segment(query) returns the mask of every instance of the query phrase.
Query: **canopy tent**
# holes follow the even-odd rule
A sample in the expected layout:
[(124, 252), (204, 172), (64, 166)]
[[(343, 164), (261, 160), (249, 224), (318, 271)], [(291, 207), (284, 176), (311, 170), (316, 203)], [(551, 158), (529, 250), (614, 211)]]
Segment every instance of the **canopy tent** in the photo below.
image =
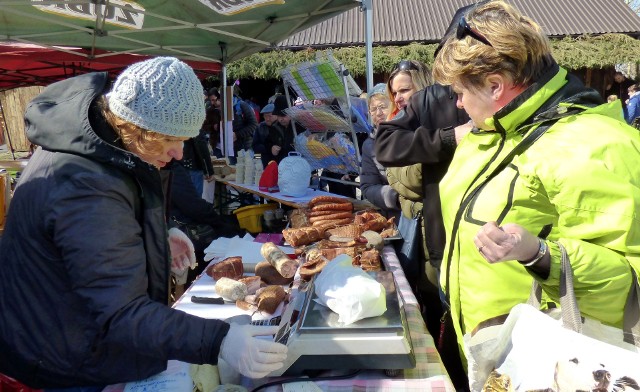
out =
[[(124, 66), (148, 56), (175, 56), (189, 63), (199, 72), (213, 72), (223, 69), (223, 86), (226, 81), (225, 64), (256, 52), (275, 47), (277, 43), (297, 32), (359, 5), (359, 0), (137, 0), (0, 0), (0, 44), (9, 45), (0, 51), (0, 90), (32, 84), (44, 84), (76, 74), (95, 70), (108, 71), (115, 74)], [(15, 48), (17, 44), (38, 45), (39, 48)], [(225, 109), (224, 118), (229, 118)]]
[[(125, 67), (135, 62), (143, 60), (149, 57), (131, 54), (113, 54), (98, 50), (90, 58), (88, 50), (76, 48), (60, 48), (56, 49), (28, 44), (0, 44), (0, 91), (26, 86), (45, 86), (62, 79), (84, 73), (101, 71), (108, 72), (113, 78)], [(220, 63), (212, 62), (186, 60), (201, 79), (219, 73), (221, 69)]]
[[(324, 0), (320, 1), (286, 0), (142, 0), (135, 1), (114, 0), (0, 0), (0, 42), (40, 45), (72, 56), (69, 61), (59, 57), (50, 63), (63, 65), (62, 73), (70, 71), (71, 63), (80, 59), (86, 59), (75, 68), (85, 67), (110, 68), (110, 64), (122, 66), (136, 57), (127, 57), (135, 54), (148, 56), (169, 55), (188, 61), (211, 62), (224, 64), (262, 50), (270, 48), (290, 35), (359, 5), (357, 0)], [(35, 64), (24, 63), (24, 68), (38, 68), (38, 62), (51, 59), (43, 55)], [(12, 58), (5, 52), (0, 52), (0, 67), (5, 66), (5, 60)], [(10, 71), (0, 74), (0, 80), (11, 80)]]

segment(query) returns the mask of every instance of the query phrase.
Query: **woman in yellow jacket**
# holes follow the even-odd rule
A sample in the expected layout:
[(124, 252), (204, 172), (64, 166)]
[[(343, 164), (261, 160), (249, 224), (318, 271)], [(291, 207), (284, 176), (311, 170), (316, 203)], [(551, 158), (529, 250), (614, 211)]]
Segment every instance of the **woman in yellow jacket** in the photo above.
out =
[[(587, 88), (554, 61), (547, 38), (537, 24), (503, 1), (482, 2), (459, 19), (456, 32), (449, 37), (435, 58), (434, 75), (437, 82), (451, 85), (458, 94), (458, 105), (468, 112), (476, 128), (459, 143), (447, 174), (440, 184), (443, 215), (447, 239), (440, 281), (446, 295), (460, 347), (464, 336), (485, 320), (508, 313), (513, 306), (527, 300), (533, 279), (538, 280), (551, 300), (558, 301), (560, 255), (558, 242), (565, 247), (574, 271), (574, 286), (581, 314), (618, 327), (622, 326), (624, 305), (640, 265), (640, 138), (637, 131), (624, 122), (619, 102), (604, 104), (596, 91)], [(524, 139), (539, 128), (547, 130), (535, 142), (511, 159), (504, 160)]]

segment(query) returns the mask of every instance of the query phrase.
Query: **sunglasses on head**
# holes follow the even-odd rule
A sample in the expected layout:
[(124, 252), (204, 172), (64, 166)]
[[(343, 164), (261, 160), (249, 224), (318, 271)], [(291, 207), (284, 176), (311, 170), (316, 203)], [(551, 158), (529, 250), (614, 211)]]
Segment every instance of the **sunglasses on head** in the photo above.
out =
[(396, 65), (395, 69), (401, 71), (407, 71), (414, 70), (419, 71), (418, 67), (412, 62), (409, 60), (402, 60)]
[[(470, 36), (483, 43), (489, 46), (493, 47), (491, 43), (480, 33), (469, 25), (464, 16), (462, 16), (458, 21), (456, 32), (456, 37), (459, 41), (467, 36)], [(434, 52), (434, 58), (436, 57), (444, 45), (444, 42), (441, 42), (438, 46)]]
[(480, 33), (476, 30), (471, 27), (467, 22), (464, 16), (459, 19), (456, 31), (456, 37), (459, 41), (467, 36), (470, 36), (483, 43), (489, 46), (492, 46), (490, 42)]

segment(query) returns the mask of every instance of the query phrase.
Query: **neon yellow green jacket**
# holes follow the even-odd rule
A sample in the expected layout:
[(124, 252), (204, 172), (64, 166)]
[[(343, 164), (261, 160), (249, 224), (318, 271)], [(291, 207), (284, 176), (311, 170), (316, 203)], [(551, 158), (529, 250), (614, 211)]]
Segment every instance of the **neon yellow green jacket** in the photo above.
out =
[[(548, 236), (552, 263), (551, 272), (548, 278), (539, 282), (554, 301), (558, 301), (559, 269), (560, 255), (555, 240), (566, 247), (575, 274), (574, 281), (575, 291), (582, 314), (616, 326), (621, 326), (625, 301), (632, 282), (631, 266), (640, 271), (640, 138), (637, 130), (625, 124), (619, 103), (600, 105), (601, 97), (555, 64), (540, 80), (488, 120), (494, 123), (496, 131), (479, 131), (468, 134), (458, 147), (447, 174), (440, 184), (444, 223), (448, 234), (440, 281), (447, 295), (460, 347), (463, 334), (471, 332), (480, 322), (509, 312), (512, 307), (527, 300), (534, 276), (515, 260), (490, 265), (475, 248), (473, 240), (481, 226), (489, 221), (520, 224), (533, 234), (539, 234), (545, 225), (553, 225)], [(462, 201), (522, 139), (524, 133), (535, 127), (525, 127), (546, 118), (562, 117), (567, 108), (571, 112), (577, 107), (585, 108), (581, 113), (559, 119), (542, 137), (487, 184), (463, 210), (459, 211)]]

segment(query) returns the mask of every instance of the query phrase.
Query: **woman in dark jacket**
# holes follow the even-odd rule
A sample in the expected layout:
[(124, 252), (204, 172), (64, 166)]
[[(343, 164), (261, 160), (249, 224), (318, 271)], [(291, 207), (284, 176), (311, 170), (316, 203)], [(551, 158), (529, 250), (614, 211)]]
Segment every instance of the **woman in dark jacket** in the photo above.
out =
[[(437, 84), (433, 84), (411, 96), (408, 106), (394, 120), (382, 123), (377, 133), (375, 149), (377, 160), (385, 166), (406, 166), (422, 162), (423, 212), (423, 232), (429, 256), (428, 260), (437, 272), (442, 260), (446, 238), (440, 205), (438, 184), (446, 172), (457, 144), (456, 140), (471, 129), (468, 115), (456, 106), (457, 96), (450, 87)], [(467, 384), (466, 376), (456, 350), (455, 336), (451, 332), (452, 328), (448, 328), (443, 347), (439, 347), (441, 356), (456, 387), (461, 388)], [(444, 310), (435, 306), (435, 301), (431, 301), (432, 306), (426, 309), (429, 330), (436, 337), (439, 329), (434, 323), (440, 318)], [(432, 298), (437, 295), (425, 291), (424, 296)]]
[(167, 307), (170, 265), (176, 266), (193, 257), (193, 245), (176, 229), (167, 235), (164, 197), (158, 168), (182, 156), (183, 141), (197, 134), (204, 118), (202, 86), (190, 67), (174, 58), (162, 57), (133, 64), (118, 77), (111, 92), (107, 95), (107, 73), (86, 74), (52, 84), (30, 103), (24, 116), (30, 141), (39, 146), (24, 171), (17, 186), (7, 220), (0, 251), (0, 371), (32, 387), (57, 388), (97, 386), (143, 379), (164, 370), (169, 358), (199, 364), (217, 364), (219, 356), (240, 372), (251, 377), (261, 377), (282, 366), (287, 347), (253, 337), (259, 334), (274, 334), (278, 328), (260, 330), (192, 316)]

